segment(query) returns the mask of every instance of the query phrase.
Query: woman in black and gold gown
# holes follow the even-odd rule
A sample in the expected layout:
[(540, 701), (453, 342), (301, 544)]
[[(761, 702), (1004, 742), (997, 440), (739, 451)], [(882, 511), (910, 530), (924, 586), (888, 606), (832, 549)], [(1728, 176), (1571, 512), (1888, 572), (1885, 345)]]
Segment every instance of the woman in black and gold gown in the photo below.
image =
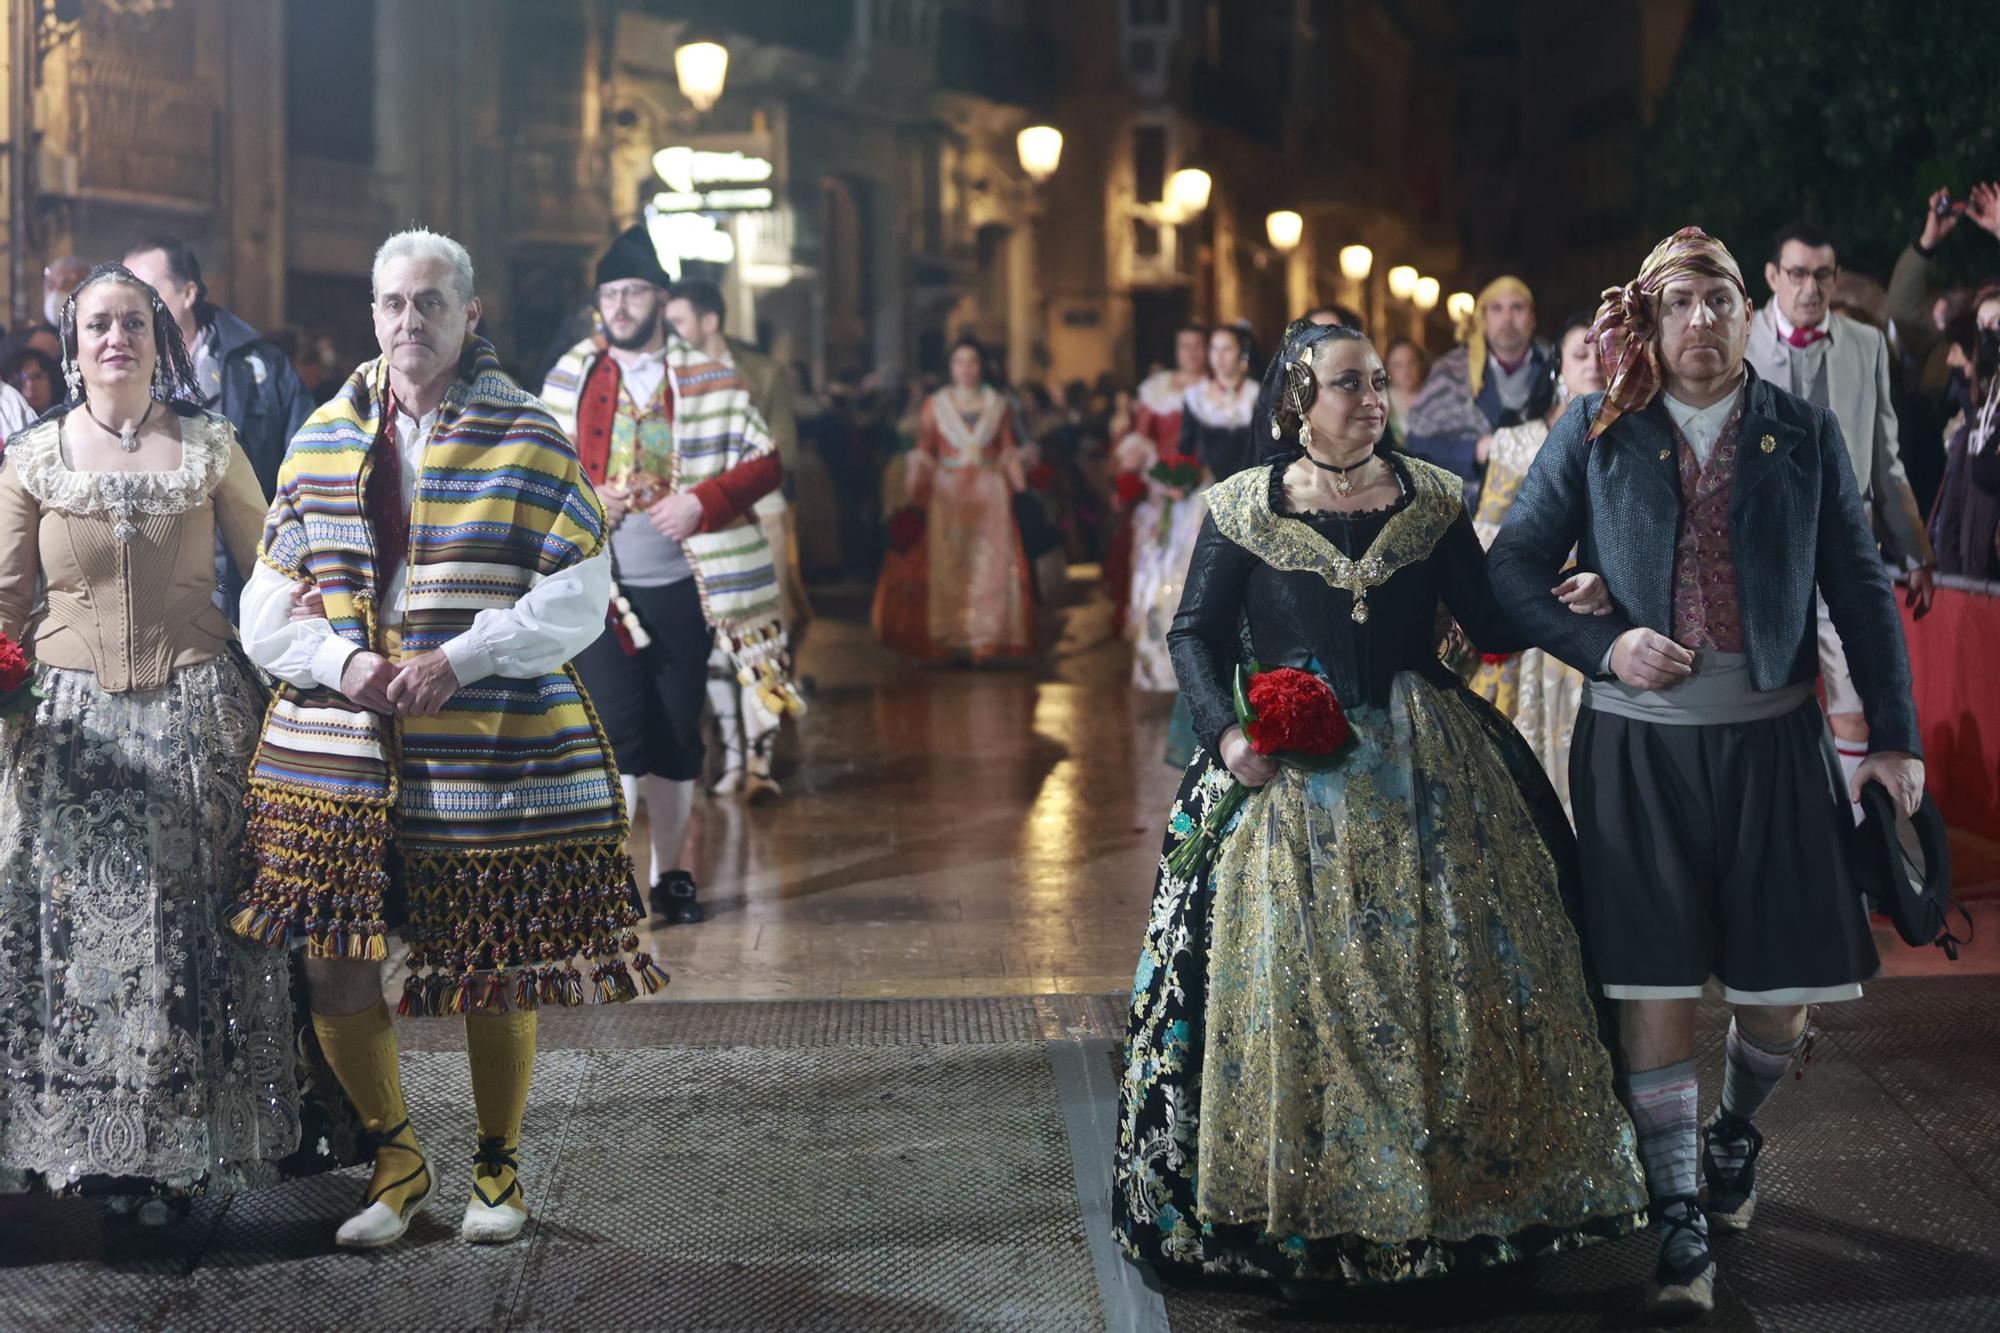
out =
[[(1265, 380), (1256, 426), (1275, 440), (1296, 432), (1302, 447), (1216, 485), (1169, 642), (1200, 745), (1174, 803), (1132, 1001), (1113, 1203), (1115, 1232), (1128, 1251), (1171, 1276), (1198, 1274), (1356, 1284), (1391, 1281), (1508, 1260), (1637, 1229), (1647, 1194), (1564, 902), (1575, 854), (1564, 816), (1534, 756), (1505, 722), (1436, 658), (1440, 601), (1483, 649), (1523, 646), (1496, 608), (1456, 475), (1381, 448), (1388, 382), (1373, 347), (1355, 329), (1294, 324)], [(1313, 669), (1333, 685), (1355, 736), (1330, 772), (1282, 770), (1250, 749), (1229, 702), (1237, 662)], [(1234, 776), (1257, 790), (1190, 878), (1169, 873), (1164, 858), (1193, 834)], [(1566, 585), (1573, 608), (1587, 611), (1599, 590), (1588, 578)]]

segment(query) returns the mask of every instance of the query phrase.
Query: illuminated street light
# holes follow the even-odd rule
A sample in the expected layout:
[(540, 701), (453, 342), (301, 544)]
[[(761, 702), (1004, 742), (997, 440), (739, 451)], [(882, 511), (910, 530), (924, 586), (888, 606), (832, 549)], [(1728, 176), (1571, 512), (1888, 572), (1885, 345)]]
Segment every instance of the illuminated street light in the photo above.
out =
[(1412, 290), (1411, 298), (1417, 309), (1422, 312), (1427, 313), (1437, 306), (1442, 289), (1439, 280), (1433, 277), (1419, 277)]
[(1464, 322), (1470, 318), (1476, 308), (1476, 299), (1471, 292), (1458, 291), (1451, 294), (1446, 301), (1447, 314), (1456, 322)]
[(1302, 242), (1304, 221), (1300, 213), (1288, 209), (1270, 212), (1266, 221), (1268, 239), (1273, 247), (1281, 252), (1289, 253)]
[(1399, 300), (1409, 299), (1417, 286), (1419, 279), (1418, 270), (1411, 265), (1398, 265), (1390, 268), (1386, 274), (1387, 289), (1392, 298)]
[(1023, 128), (1017, 135), (1017, 151), (1022, 168), (1038, 185), (1045, 182), (1058, 170), (1064, 142), (1062, 132), (1046, 124)]
[(729, 57), (726, 48), (712, 41), (697, 41), (680, 46), (675, 53), (675, 69), (681, 93), (698, 112), (705, 112), (712, 108), (722, 95), (726, 78)]
[(1339, 251), (1338, 260), (1341, 273), (1350, 281), (1357, 282), (1365, 280), (1371, 272), (1374, 258), (1372, 250), (1368, 246), (1356, 244), (1345, 246)]
[(1179, 218), (1188, 219), (1204, 211), (1208, 206), (1212, 189), (1212, 179), (1207, 171), (1190, 167), (1176, 170), (1168, 180), (1166, 193), (1167, 203)]

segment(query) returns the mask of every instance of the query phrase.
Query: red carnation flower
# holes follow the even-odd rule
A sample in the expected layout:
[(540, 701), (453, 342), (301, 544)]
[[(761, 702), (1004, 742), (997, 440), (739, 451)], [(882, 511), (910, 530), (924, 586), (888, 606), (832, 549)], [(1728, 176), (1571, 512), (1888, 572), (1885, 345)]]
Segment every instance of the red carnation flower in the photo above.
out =
[(1488, 665), (1500, 665), (1505, 663), (1514, 655), (1506, 653), (1481, 653), (1480, 657), (1482, 662)]
[(11, 695), (23, 688), (29, 681), (31, 674), (31, 662), (16, 642), (4, 635), (0, 635), (0, 694)]
[(1144, 479), (1136, 472), (1123, 472), (1117, 475), (1115, 486), (1116, 500), (1122, 505), (1132, 506), (1145, 497), (1147, 490)]
[(1261, 754), (1327, 755), (1340, 748), (1349, 738), (1349, 727), (1335, 695), (1325, 681), (1312, 673), (1292, 668), (1277, 668), (1251, 676), (1246, 697), (1255, 716), (1245, 731), (1254, 749)]
[(889, 542), (893, 550), (899, 553), (905, 553), (915, 548), (924, 538), (927, 528), (927, 518), (924, 510), (916, 506), (904, 506), (893, 513), (887, 521), (887, 533)]
[[(1324, 770), (1336, 762), (1330, 758), (1350, 740), (1351, 731), (1337, 697), (1328, 683), (1313, 673), (1293, 668), (1259, 669), (1254, 663), (1237, 667), (1235, 687), (1235, 710), (1252, 748), (1259, 754), (1276, 757), (1281, 765), (1303, 771)], [(1248, 797), (1250, 789), (1233, 779), (1229, 787), (1210, 807), (1199, 826), (1168, 854), (1165, 864), (1170, 874), (1185, 877), (1194, 873)]]

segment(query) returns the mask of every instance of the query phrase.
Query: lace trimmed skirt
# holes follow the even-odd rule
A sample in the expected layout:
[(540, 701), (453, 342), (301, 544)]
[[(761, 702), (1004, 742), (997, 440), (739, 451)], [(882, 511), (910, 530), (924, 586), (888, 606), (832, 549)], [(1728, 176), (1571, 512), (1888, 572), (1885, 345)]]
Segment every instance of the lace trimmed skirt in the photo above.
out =
[[(1531, 754), (1485, 703), (1407, 671), (1397, 678), (1389, 708), (1350, 711), (1356, 739), (1337, 769), (1307, 776), (1290, 770), (1248, 799), (1217, 851), (1186, 880), (1161, 867), (1133, 993), (1113, 1190), (1114, 1231), (1130, 1253), (1170, 1272), (1373, 1284), (1486, 1265), (1626, 1233), (1641, 1224), (1646, 1197), (1630, 1122), (1612, 1094), (1612, 1070), (1561, 890), (1574, 863), (1560, 811)], [(1165, 853), (1184, 843), (1233, 780), (1209, 755), (1196, 754), (1171, 813)]]
[(0, 1187), (65, 1190), (154, 1186), (228, 1190), (276, 1180), (281, 1160), (300, 1147), (301, 1125), (289, 957), (238, 938), (223, 919), (237, 889), (248, 765), (261, 723), (262, 693), (239, 658), (231, 654), (177, 670), (161, 689), (106, 694), (90, 672), (45, 668), (34, 714), (0, 728)]

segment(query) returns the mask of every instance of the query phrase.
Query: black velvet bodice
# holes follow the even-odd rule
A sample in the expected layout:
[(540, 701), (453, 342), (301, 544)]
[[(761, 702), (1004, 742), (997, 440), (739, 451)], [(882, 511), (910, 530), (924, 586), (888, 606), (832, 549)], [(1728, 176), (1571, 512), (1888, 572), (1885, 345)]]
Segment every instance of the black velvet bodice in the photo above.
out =
[(1258, 461), (1259, 453), (1251, 424), (1232, 426), (1212, 425), (1201, 420), (1190, 408), (1182, 413), (1179, 452), (1196, 457), (1203, 463), (1214, 481), (1224, 480)]
[[(1261, 665), (1306, 668), (1317, 662), (1345, 707), (1387, 706), (1395, 674), (1414, 669), (1442, 687), (1457, 687), (1459, 679), (1437, 659), (1439, 604), (1448, 607), (1474, 643), (1489, 652), (1515, 652), (1527, 646), (1499, 609), (1486, 577), (1484, 553), (1462, 507), (1427, 551), (1364, 593), (1368, 618), (1354, 620), (1355, 597), (1312, 570), (1280, 570), (1222, 534), (1212, 516), (1204, 522), (1168, 640), (1176, 672), (1201, 744), (1213, 754), (1221, 733), (1236, 722), (1230, 693), (1236, 666), (1247, 650)], [(1306, 524), (1350, 559), (1363, 558), (1390, 522), (1410, 505), (1414, 489), (1408, 467), (1392, 457), (1404, 493), (1387, 509), (1351, 514), (1292, 514), (1285, 505), (1282, 477), (1294, 455), (1261, 465), (1267, 471), (1271, 510), (1284, 522)]]

